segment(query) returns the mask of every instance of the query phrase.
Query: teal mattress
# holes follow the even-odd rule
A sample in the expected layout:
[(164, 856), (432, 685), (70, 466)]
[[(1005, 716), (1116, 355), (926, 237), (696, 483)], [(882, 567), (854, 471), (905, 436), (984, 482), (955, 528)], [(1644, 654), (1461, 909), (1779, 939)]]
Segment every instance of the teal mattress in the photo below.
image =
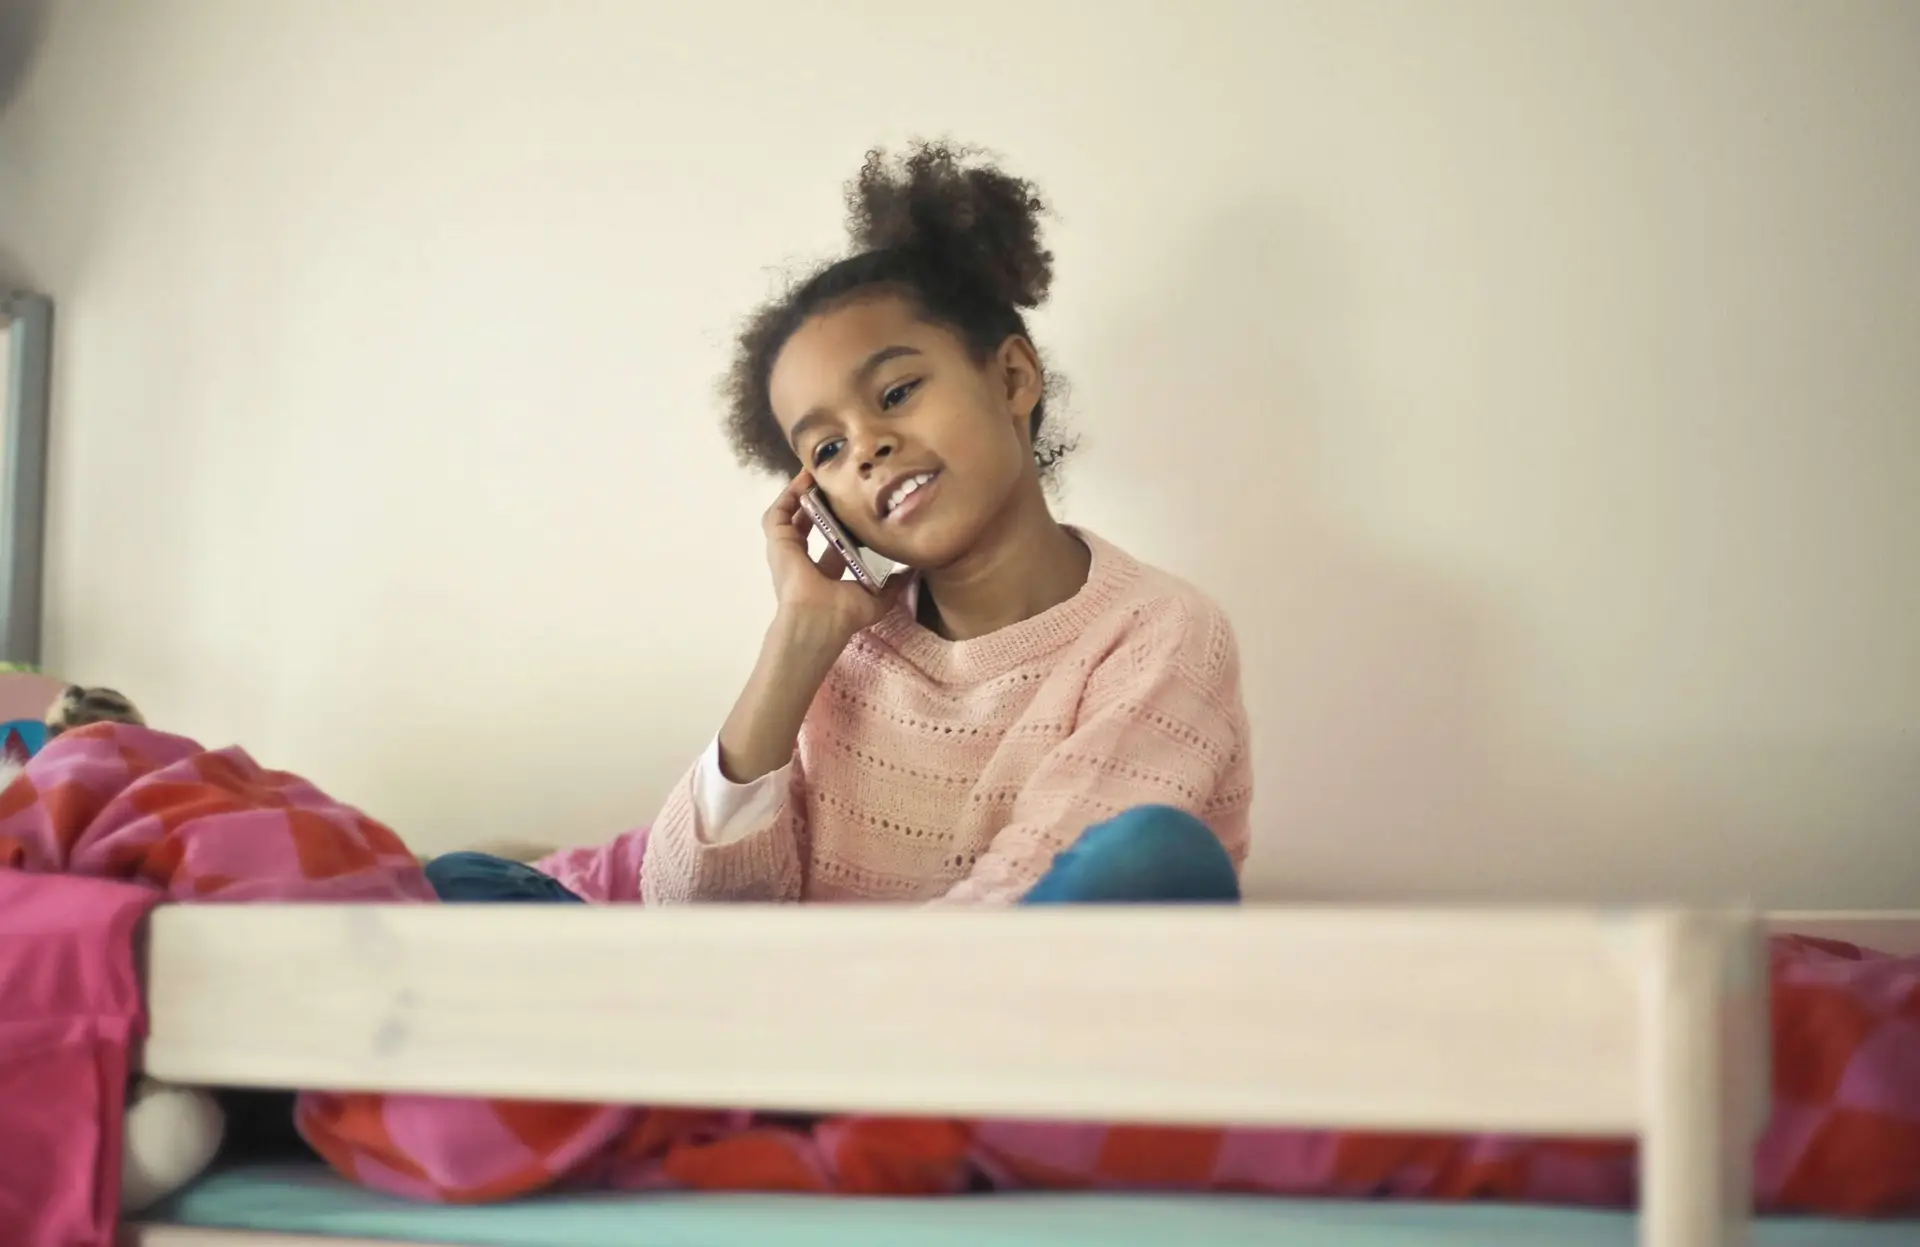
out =
[[(196, 1226), (496, 1247), (951, 1247), (1169, 1247), (1202, 1242), (1211, 1247), (1634, 1247), (1634, 1221), (1626, 1214), (1494, 1205), (1375, 1204), (1233, 1196), (994, 1195), (925, 1200), (698, 1194), (592, 1195), (550, 1198), (484, 1209), (425, 1206), (388, 1199), (346, 1184), (314, 1166), (244, 1168), (211, 1177), (176, 1200), (163, 1220)], [(1897, 1223), (1778, 1219), (1760, 1223), (1753, 1247), (1920, 1247), (1920, 1220)]]

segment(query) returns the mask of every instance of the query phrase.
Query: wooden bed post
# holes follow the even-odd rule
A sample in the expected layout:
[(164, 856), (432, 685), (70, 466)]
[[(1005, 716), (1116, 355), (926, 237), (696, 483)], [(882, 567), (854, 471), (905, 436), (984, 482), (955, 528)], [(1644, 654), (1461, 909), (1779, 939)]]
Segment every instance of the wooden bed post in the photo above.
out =
[(1752, 1155), (1766, 1110), (1766, 1061), (1765, 968), (1756, 963), (1763, 951), (1754, 922), (1735, 918), (1681, 913), (1662, 921), (1650, 930), (1651, 947), (1641, 965), (1642, 1121), (1640, 1149), (1640, 1241), (1643, 1247), (1743, 1247), (1749, 1240), (1753, 1194)]

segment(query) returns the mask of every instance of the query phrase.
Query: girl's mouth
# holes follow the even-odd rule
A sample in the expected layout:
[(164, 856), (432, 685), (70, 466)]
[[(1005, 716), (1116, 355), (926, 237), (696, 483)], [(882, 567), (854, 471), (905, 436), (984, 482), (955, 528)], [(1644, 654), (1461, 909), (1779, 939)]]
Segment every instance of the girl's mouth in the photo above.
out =
[(879, 501), (882, 521), (890, 523), (903, 522), (924, 509), (929, 503), (932, 494), (937, 491), (940, 473), (934, 471), (910, 474), (892, 485)]

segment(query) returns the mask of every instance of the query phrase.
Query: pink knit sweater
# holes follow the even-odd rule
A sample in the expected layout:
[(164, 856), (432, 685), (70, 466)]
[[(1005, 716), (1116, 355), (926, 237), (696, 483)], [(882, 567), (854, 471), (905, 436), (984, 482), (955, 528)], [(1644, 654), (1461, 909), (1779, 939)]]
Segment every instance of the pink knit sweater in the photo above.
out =
[(721, 844), (703, 838), (691, 774), (677, 786), (650, 832), (643, 875), (645, 901), (930, 901), (1001, 904), (1019, 899), (1086, 828), (1143, 803), (1169, 805), (1197, 814), (1216, 832), (1238, 866), (1248, 850), (1251, 786), (1248, 721), (1240, 698), (1238, 650), (1225, 614), (1199, 591), (1082, 532), (1093, 556), (1089, 580), (1076, 596), (1039, 616), (974, 640), (951, 643), (920, 626), (904, 606), (855, 639), (836, 664), (804, 721), (784, 802), (764, 826)]

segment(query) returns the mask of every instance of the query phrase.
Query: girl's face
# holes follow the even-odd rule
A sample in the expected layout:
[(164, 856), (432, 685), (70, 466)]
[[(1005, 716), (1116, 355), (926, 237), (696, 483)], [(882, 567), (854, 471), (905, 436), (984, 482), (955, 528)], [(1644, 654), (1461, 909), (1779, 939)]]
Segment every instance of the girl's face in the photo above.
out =
[(1030, 438), (1030, 416), (1042, 393), (1042, 373), (1030, 343), (1012, 336), (983, 364), (976, 361), (958, 334), (927, 322), (897, 295), (855, 300), (806, 320), (776, 357), (768, 385), (772, 409), (790, 445), (826, 495), (839, 519), (864, 546), (918, 570), (948, 567), (973, 548), (1036, 474)]

